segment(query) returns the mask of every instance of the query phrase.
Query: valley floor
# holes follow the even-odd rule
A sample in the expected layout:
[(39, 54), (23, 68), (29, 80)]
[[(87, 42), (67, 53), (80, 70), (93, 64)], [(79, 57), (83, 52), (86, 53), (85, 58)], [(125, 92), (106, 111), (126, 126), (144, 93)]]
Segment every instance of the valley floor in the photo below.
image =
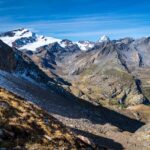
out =
[[(132, 109), (125, 110), (121, 111), (112, 110), (101, 106), (97, 106), (86, 101), (77, 99), (78, 98), (71, 99), (67, 99), (60, 96), (46, 89), (28, 81), (22, 79), (18, 79), (18, 78), (12, 75), (7, 74), (3, 72), (0, 72), (0, 86), (19, 95), (28, 100), (39, 105), (41, 107), (48, 111), (48, 112), (59, 120), (77, 134), (82, 135), (88, 138), (96, 144), (105, 146), (115, 150), (127, 149), (138, 150), (146, 150), (150, 149), (150, 145), (149, 138), (145, 140), (138, 137), (139, 135), (135, 133), (140, 128), (145, 125), (145, 122), (149, 122), (149, 120), (141, 120), (141, 116), (139, 112), (137, 112)], [(150, 136), (148, 131), (145, 136)], [(150, 113), (149, 111), (146, 112)]]

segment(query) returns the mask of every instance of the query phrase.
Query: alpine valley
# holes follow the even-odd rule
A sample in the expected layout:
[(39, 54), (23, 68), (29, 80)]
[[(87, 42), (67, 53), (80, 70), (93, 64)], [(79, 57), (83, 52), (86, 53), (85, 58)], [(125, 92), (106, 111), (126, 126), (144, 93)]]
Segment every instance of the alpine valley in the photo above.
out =
[(0, 34), (0, 115), (0, 148), (6, 149), (41, 149), (45, 150), (52, 149), (91, 149), (104, 150), (110, 149), (119, 150), (123, 149), (142, 150), (146, 150), (150, 149), (150, 37), (144, 37), (139, 39), (135, 39), (128, 37), (116, 40), (112, 40), (108, 37), (104, 35), (95, 42), (91, 41), (72, 41), (68, 39), (60, 39), (39, 35), (27, 29), (22, 28), (15, 30), (6, 32)]

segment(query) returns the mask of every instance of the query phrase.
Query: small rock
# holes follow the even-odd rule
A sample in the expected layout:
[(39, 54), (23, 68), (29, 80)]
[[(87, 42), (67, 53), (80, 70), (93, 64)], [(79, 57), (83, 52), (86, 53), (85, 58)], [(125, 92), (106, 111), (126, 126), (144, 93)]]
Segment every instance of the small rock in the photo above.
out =
[(0, 136), (1, 138), (4, 134), (3, 130), (1, 128), (0, 130)]
[(49, 136), (47, 135), (46, 135), (43, 136), (50, 141), (53, 139)]
[(90, 140), (88, 138), (81, 135), (78, 135), (77, 137), (86, 143), (90, 145), (92, 144)]

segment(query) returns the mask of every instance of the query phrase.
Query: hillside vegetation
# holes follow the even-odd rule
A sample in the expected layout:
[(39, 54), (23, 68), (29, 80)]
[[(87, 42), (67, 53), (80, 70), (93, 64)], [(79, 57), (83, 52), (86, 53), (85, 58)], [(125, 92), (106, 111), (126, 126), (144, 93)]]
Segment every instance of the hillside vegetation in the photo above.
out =
[(28, 149), (40, 150), (59, 149), (91, 149), (95, 149), (97, 148), (84, 142), (80, 139), (76, 137), (63, 125), (53, 117), (49, 115), (44, 111), (40, 108), (36, 106), (31, 103), (25, 101), (21, 98), (9, 92), (4, 89), (0, 88), (0, 150), (1, 148), (12, 149), (21, 149), (19, 150)]

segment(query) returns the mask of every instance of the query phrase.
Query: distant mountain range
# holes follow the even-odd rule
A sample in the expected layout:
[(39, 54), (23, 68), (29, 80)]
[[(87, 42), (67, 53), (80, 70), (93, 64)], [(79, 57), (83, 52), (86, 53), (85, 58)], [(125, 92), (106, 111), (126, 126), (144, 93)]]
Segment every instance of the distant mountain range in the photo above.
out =
[[(47, 37), (42, 35), (39, 35), (30, 31), (27, 29), (21, 28), (23, 29), (19, 29), (12, 31), (10, 31), (0, 34), (1, 40), (8, 44), (9, 46), (17, 48), (20, 50), (26, 49), (28, 50), (35, 51), (37, 48), (57, 42), (62, 48), (64, 48), (74, 46), (78, 49), (85, 51), (90, 49), (93, 48), (95, 43), (93, 42), (87, 41), (83, 41), (73, 42), (69, 40), (65, 39), (63, 39), (63, 40), (51, 37)], [(100, 42), (109, 41), (109, 37), (108, 37), (104, 35), (97, 41)]]
[[(69, 127), (75, 133), (83, 136), (74, 139), (74, 135), (69, 132), (64, 132), (69, 134), (65, 136), (64, 141), (70, 135), (75, 143), (70, 144), (77, 148), (78, 144), (82, 144), (79, 147), (82, 148), (90, 147), (91, 149), (98, 148), (95, 144), (96, 144), (104, 149), (110, 149), (123, 149), (122, 145), (127, 149), (131, 148), (136, 149), (147, 148), (148, 139), (144, 140), (148, 133), (149, 125), (150, 83), (150, 37), (145, 37), (140, 39), (124, 38), (116, 40), (112, 40), (105, 35), (95, 42), (89, 41), (79, 41), (75, 42), (68, 39), (59, 39), (38, 35), (26, 29), (18, 29), (0, 34), (0, 84), (2, 96), (8, 94), (6, 101), (12, 102), (11, 106), (14, 110), (14, 103), (8, 97), (12, 94), (7, 92), (10, 91), (16, 94), (14, 97), (18, 100), (17, 95), (25, 99), (38, 105)], [(25, 114), (34, 115), (38, 116), (38, 113), (36, 109), (33, 113), (31, 109), (36, 107), (25, 102), (21, 103), (26, 111)], [(42, 128), (48, 132), (55, 127), (53, 127), (47, 130), (48, 124)], [(134, 132), (139, 128), (144, 125), (144, 122), (148, 124), (134, 134)], [(0, 111), (6, 106), (0, 101)], [(42, 118), (42, 126), (46, 120), (45, 118)], [(31, 112), (27, 114), (28, 106)], [(89, 141), (84, 137), (88, 137), (91, 141)], [(1, 120), (0, 122), (0, 132), (1, 130)], [(67, 148), (69, 142), (67, 140)], [(17, 106), (20, 109), (18, 102)], [(7, 128), (2, 130), (7, 131)], [(12, 133), (14, 131), (9, 129)], [(1, 132), (0, 134), (0, 141), (1, 139)], [(2, 115), (8, 115), (3, 113)]]
[(50, 37), (41, 36), (26, 29), (19, 29), (17, 30), (11, 31), (0, 34), (0, 39), (14, 49), (18, 49), (19, 50), (30, 58), (45, 74), (55, 80), (55, 82), (61, 83), (63, 87), (67, 90), (72, 93), (76, 96), (87, 100), (105, 103), (104, 99), (108, 103), (120, 104), (127, 105), (132, 105), (140, 103), (148, 103), (150, 98), (149, 92), (150, 90), (150, 84), (149, 86), (150, 79), (148, 75), (150, 72), (150, 48), (150, 37), (140, 38), (142, 39), (125, 38), (117, 40), (111, 40), (106, 36), (102, 36), (97, 42), (83, 41), (73, 42), (67, 39), (63, 39), (63, 40)]

